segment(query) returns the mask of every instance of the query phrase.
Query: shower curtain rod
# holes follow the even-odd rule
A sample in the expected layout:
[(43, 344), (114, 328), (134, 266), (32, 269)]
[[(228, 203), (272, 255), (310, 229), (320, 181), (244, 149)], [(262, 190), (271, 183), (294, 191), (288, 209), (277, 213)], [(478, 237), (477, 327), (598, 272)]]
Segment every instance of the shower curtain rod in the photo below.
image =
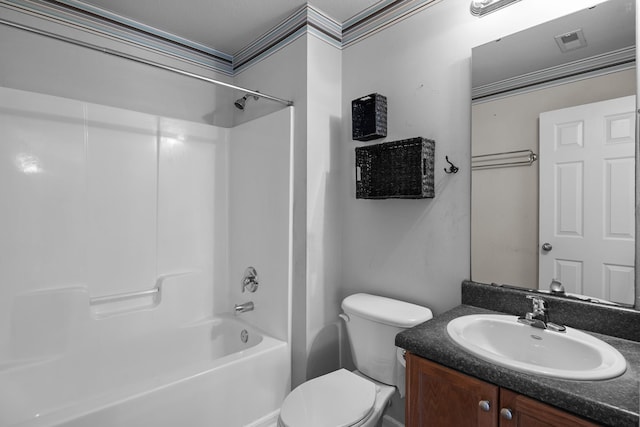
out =
[(16, 23), (2, 19), (0, 19), (0, 23), (8, 26), (68, 43), (87, 48), (107, 54), (151, 66), (178, 74), (232, 89), (246, 92), (248, 94), (271, 100), (289, 106), (293, 106), (293, 102), (263, 93), (241, 87), (213, 79), (197, 74), (151, 61), (131, 55), (95, 45), (90, 43), (77, 40), (35, 28)]

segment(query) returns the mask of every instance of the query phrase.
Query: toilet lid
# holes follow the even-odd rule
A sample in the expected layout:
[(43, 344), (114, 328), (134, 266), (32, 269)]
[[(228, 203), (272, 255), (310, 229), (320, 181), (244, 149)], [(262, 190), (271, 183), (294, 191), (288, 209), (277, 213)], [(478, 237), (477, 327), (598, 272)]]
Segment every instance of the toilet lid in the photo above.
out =
[(376, 387), (374, 383), (343, 369), (328, 374), (314, 379), (300, 385), (287, 396), (282, 406), (280, 416), (281, 424), (287, 427), (324, 427), (328, 426), (345, 427), (354, 425), (369, 415), (373, 409), (376, 393)]

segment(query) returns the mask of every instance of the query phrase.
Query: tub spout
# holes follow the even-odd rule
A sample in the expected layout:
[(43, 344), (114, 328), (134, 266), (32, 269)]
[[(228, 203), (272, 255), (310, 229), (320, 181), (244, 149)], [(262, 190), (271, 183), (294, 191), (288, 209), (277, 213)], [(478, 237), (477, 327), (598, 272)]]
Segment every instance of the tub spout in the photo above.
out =
[(253, 311), (254, 309), (254, 303), (250, 301), (242, 304), (236, 304), (235, 307), (235, 312), (236, 314), (243, 313), (249, 311)]

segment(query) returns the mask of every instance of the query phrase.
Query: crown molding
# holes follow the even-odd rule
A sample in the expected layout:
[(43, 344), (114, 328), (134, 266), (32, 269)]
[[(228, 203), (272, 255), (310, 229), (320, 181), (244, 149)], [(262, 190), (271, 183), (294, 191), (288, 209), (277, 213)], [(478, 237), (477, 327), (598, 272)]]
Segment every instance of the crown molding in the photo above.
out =
[(342, 35), (342, 47), (345, 48), (357, 42), (389, 27), (443, 0), (387, 0), (379, 3), (348, 20), (343, 24)]
[(0, 5), (22, 13), (67, 26), (72, 28), (90, 32), (138, 46), (195, 64), (230, 76), (233, 75), (233, 57), (227, 54), (136, 22), (74, 0), (0, 0)]
[(0, 0), (0, 4), (15, 10), (82, 30), (91, 32), (168, 55), (226, 75), (233, 76), (281, 49), (303, 35), (310, 34), (339, 49), (343, 49), (404, 19), (442, 0), (384, 0), (365, 10), (341, 24), (317, 9), (307, 4), (298, 9), (276, 26), (236, 53), (228, 54), (160, 30), (85, 3), (79, 0)]
[(266, 33), (238, 52), (233, 56), (234, 72), (238, 73), (267, 57), (305, 34), (310, 34), (338, 48), (342, 47), (341, 41), (342, 31), (341, 24), (325, 15), (320, 11), (307, 4), (296, 11)]
[(499, 97), (547, 87), (563, 82), (575, 81), (626, 69), (635, 67), (636, 51), (635, 45), (625, 48), (552, 67), (524, 74), (492, 83), (472, 88), (472, 101), (481, 102)]

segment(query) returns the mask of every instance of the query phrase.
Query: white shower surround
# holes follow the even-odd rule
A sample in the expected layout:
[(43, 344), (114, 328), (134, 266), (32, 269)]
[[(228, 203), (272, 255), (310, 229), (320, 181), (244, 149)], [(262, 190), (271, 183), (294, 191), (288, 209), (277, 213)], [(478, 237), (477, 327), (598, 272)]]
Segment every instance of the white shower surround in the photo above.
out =
[[(221, 421), (226, 425), (247, 424), (276, 411), (290, 387), (289, 300), (291, 273), (291, 127), (293, 111), (291, 107), (231, 129), (222, 128), (0, 87), (0, 203), (4, 218), (0, 227), (0, 376), (12, 386), (0, 393), (0, 408), (14, 407), (13, 411), (0, 410), (0, 425), (62, 425), (60, 420), (91, 420), (92, 425), (136, 418), (146, 413), (156, 426), (188, 413), (196, 426)], [(237, 302), (255, 301), (256, 311), (241, 315), (252, 335), (265, 336), (255, 347), (234, 352), (217, 337), (231, 323), (221, 321)], [(262, 281), (257, 294), (240, 294), (240, 279), (246, 265), (257, 267)], [(157, 294), (98, 303), (97, 297), (148, 290), (158, 286)], [(227, 399), (240, 396), (251, 388), (257, 403), (252, 411)], [(229, 340), (240, 339), (234, 331)]]

